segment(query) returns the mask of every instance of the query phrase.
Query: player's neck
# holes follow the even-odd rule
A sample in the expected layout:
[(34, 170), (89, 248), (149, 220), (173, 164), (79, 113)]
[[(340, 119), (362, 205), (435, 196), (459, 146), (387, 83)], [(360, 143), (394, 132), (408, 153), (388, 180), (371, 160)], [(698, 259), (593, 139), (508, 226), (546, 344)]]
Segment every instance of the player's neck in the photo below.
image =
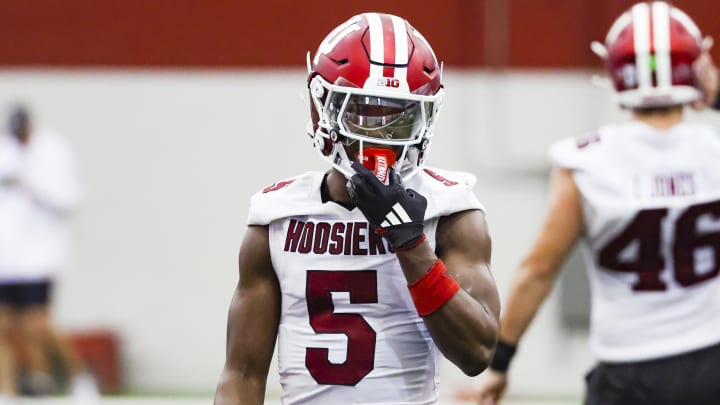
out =
[(343, 203), (348, 203), (352, 202), (351, 198), (347, 190), (346, 183), (347, 185), (347, 179), (342, 173), (335, 169), (332, 169), (327, 176), (326, 180), (327, 184), (327, 189), (331, 200), (336, 202)]
[(683, 120), (683, 108), (680, 106), (676, 107), (661, 108), (649, 110), (634, 110), (632, 113), (633, 119), (644, 123), (658, 130), (666, 130), (675, 126)]

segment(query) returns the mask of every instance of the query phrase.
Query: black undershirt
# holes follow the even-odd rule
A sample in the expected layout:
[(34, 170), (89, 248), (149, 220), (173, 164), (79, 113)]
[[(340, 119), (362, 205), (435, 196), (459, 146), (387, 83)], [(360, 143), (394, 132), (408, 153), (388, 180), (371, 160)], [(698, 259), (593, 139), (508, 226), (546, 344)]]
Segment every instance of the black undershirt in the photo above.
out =
[(337, 204), (341, 206), (349, 211), (351, 211), (356, 207), (354, 203), (350, 202), (342, 202), (333, 200), (330, 194), (327, 183), (327, 179), (329, 174), (329, 172), (325, 174), (321, 183), (321, 199), (322, 203), (332, 202)]

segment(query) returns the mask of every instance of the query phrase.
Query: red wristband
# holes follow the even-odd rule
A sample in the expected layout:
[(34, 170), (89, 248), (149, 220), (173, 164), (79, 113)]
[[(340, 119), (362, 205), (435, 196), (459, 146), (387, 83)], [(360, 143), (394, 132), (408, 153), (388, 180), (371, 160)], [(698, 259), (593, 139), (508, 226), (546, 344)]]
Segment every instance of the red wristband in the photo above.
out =
[(421, 317), (429, 315), (437, 310), (456, 294), (460, 288), (459, 284), (452, 278), (446, 274), (446, 268), (442, 260), (438, 259), (430, 269), (419, 279), (408, 286), (410, 294), (412, 298), (418, 313)]

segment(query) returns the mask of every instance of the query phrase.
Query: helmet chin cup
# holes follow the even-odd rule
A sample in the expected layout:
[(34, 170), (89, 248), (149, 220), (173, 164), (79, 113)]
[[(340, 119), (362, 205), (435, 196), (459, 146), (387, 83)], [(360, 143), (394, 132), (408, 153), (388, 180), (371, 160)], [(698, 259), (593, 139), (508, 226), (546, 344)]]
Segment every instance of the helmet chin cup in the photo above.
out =
[[(393, 163), (386, 163), (386, 171), (393, 167), (404, 182), (419, 172), (424, 163), (419, 159), (420, 151), (418, 148), (411, 149), (406, 147), (401, 155), (397, 156), (395, 152), (388, 149), (378, 148), (365, 148), (363, 139), (358, 141), (360, 143), (359, 150), (364, 152), (359, 154), (355, 158), (351, 158), (348, 154), (344, 144), (339, 139), (336, 141), (330, 141), (330, 135), (318, 130), (315, 134), (314, 143), (315, 147), (322, 159), (349, 179), (356, 173), (351, 165), (355, 160), (363, 163), (365, 154), (370, 150), (370, 156), (378, 156), (374, 149), (386, 150), (392, 152), (392, 157), (388, 155), (385, 162), (390, 162), (391, 158)], [(323, 153), (323, 145), (329, 142), (331, 143), (330, 153)], [(367, 167), (378, 175), (374, 167)], [(425, 152), (430, 143), (429, 141), (424, 143), (426, 146)], [(386, 182), (380, 175), (379, 180)]]

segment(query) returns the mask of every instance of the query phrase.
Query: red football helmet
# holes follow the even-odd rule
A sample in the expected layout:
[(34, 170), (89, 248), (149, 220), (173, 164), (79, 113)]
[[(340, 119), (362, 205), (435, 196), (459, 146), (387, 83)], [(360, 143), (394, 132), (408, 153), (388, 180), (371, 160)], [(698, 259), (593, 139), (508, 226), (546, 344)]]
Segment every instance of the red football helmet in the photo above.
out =
[(692, 65), (704, 49), (711, 45), (710, 39), (704, 43), (699, 29), (689, 16), (679, 9), (661, 1), (637, 3), (615, 21), (607, 34), (604, 45), (594, 41), (591, 49), (603, 59), (610, 74), (621, 105), (630, 108), (640, 108), (683, 104), (699, 99), (702, 93), (694, 86)]
[(390, 14), (367, 13), (354, 16), (333, 30), (321, 43), (313, 59), (308, 55), (308, 85), (310, 97), (311, 120), (308, 126), (308, 132), (321, 156), (348, 177), (355, 174), (350, 165), (354, 160), (363, 161), (363, 151), (368, 147), (390, 148), (397, 153), (395, 167), (403, 178), (409, 177), (422, 166), (435, 121), (440, 110), (443, 91), (440, 66), (431, 47), (421, 34), (402, 18)]

